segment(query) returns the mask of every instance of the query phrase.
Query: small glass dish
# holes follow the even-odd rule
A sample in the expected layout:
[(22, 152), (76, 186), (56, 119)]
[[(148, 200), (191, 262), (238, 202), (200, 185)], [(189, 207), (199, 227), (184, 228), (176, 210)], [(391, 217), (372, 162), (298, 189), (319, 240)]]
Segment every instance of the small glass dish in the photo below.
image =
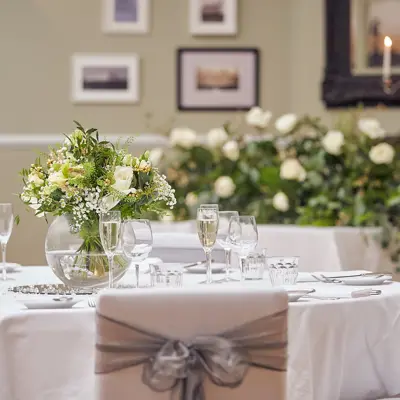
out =
[(252, 252), (254, 253), (250, 253), (246, 260), (243, 273), (245, 280), (262, 280), (263, 278), (265, 266), (265, 260), (266, 258), (264, 252), (262, 253)]
[(295, 256), (291, 257), (266, 257), (268, 271), (272, 286), (293, 285), (297, 282), (298, 272), (299, 257)]
[(172, 264), (150, 264), (150, 278), (152, 287), (182, 287), (183, 275), (183, 269), (180, 265)]

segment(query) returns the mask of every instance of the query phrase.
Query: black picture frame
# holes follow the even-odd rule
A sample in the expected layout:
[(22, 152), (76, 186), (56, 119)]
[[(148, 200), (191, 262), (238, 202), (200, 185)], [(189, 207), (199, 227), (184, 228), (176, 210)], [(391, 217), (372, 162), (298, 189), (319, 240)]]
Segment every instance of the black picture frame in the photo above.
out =
[[(258, 106), (260, 101), (260, 61), (259, 50), (253, 47), (243, 48), (215, 47), (211, 48), (199, 47), (183, 47), (177, 49), (176, 56), (176, 93), (177, 109), (180, 111), (206, 111), (210, 112), (217, 111), (247, 111), (253, 107)], [(202, 53), (206, 54), (208, 53), (213, 54), (220, 53), (249, 54), (254, 57), (253, 68), (253, 94), (251, 104), (247, 104), (233, 107), (231, 106), (193, 106), (184, 104), (183, 97), (183, 90), (184, 88), (182, 80), (184, 67), (182, 60), (183, 56), (189, 53), (193, 53), (197, 54)]]
[[(324, 79), (322, 85), (322, 100), (327, 108), (339, 108), (356, 106), (361, 104), (366, 107), (382, 105), (390, 107), (400, 107), (400, 90), (389, 93), (385, 93), (381, 75), (353, 75), (351, 68), (351, 0), (325, 0), (325, 27), (326, 31), (325, 70)], [(400, 81), (400, 75), (392, 75), (392, 81), (394, 85)]]

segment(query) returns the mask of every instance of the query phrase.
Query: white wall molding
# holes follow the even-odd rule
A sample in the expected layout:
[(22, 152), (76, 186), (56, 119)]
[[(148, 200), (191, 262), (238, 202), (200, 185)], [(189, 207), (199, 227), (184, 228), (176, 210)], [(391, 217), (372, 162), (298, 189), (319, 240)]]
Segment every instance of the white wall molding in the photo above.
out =
[[(40, 147), (45, 147), (57, 144), (63, 142), (64, 138), (63, 134), (40, 134), (32, 133), (28, 134), (24, 133), (0, 133), (0, 148), (5, 148), (26, 149)], [(166, 137), (159, 134), (147, 133), (135, 135), (123, 134), (110, 134), (100, 135), (101, 138), (106, 139), (114, 143), (119, 140), (122, 144), (128, 139), (134, 137), (134, 141), (132, 143), (131, 147), (149, 148), (160, 147), (164, 147), (168, 144), (168, 140)]]

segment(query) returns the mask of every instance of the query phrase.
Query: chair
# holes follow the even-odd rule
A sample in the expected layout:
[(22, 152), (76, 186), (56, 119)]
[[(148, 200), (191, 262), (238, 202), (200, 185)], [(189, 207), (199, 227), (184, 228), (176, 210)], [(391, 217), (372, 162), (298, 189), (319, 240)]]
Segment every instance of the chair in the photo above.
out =
[(245, 399), (259, 400), (267, 398), (277, 400), (285, 399), (287, 348), (287, 319), (288, 301), (286, 293), (277, 289), (269, 290), (259, 288), (200, 286), (193, 288), (170, 289), (113, 290), (102, 293), (97, 304), (96, 321), (96, 400), (129, 400), (133, 398), (144, 400), (167, 400), (174, 398), (190, 400)]

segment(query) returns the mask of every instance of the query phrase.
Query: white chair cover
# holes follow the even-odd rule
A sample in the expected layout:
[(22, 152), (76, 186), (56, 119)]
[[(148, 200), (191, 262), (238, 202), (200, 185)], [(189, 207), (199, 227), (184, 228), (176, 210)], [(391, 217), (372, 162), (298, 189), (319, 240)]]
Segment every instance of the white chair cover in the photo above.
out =
[[(205, 400), (229, 399), (234, 400), (250, 399), (255, 400), (267, 399), (281, 400), (285, 399), (287, 332), (287, 317), (288, 301), (286, 293), (276, 289), (270, 290), (251, 288), (223, 288), (202, 286), (198, 288), (125, 290), (112, 290), (101, 294), (97, 305), (96, 368), (96, 400), (129, 400), (133, 398), (143, 400), (171, 400), (171, 391), (156, 392), (149, 388), (142, 379), (142, 374), (146, 371), (141, 363), (131, 367), (132, 354), (125, 347), (145, 343), (136, 339), (137, 329), (157, 335), (161, 335), (163, 340), (174, 339), (186, 346), (191, 339), (193, 344), (201, 337), (220, 336), (230, 330), (242, 329), (242, 325), (250, 326), (245, 335), (256, 335), (253, 323), (261, 320), (263, 325), (258, 325), (258, 330), (270, 338), (268, 349), (262, 348), (262, 357), (270, 359), (270, 365), (281, 363), (278, 371), (250, 366), (241, 385), (234, 389), (218, 386), (206, 377), (203, 382)], [(109, 320), (135, 327), (132, 332)], [(182, 390), (175, 394), (177, 399), (183, 399)], [(119, 351), (112, 350), (113, 344), (118, 346)], [(157, 351), (152, 361), (159, 359)], [(128, 339), (133, 332), (135, 339)], [(115, 354), (107, 353), (107, 348)], [(256, 357), (251, 357), (252, 361), (256, 362)], [(233, 338), (233, 343), (240, 343)], [(125, 367), (117, 368), (122, 363)], [(123, 344), (125, 349), (120, 350)]]

